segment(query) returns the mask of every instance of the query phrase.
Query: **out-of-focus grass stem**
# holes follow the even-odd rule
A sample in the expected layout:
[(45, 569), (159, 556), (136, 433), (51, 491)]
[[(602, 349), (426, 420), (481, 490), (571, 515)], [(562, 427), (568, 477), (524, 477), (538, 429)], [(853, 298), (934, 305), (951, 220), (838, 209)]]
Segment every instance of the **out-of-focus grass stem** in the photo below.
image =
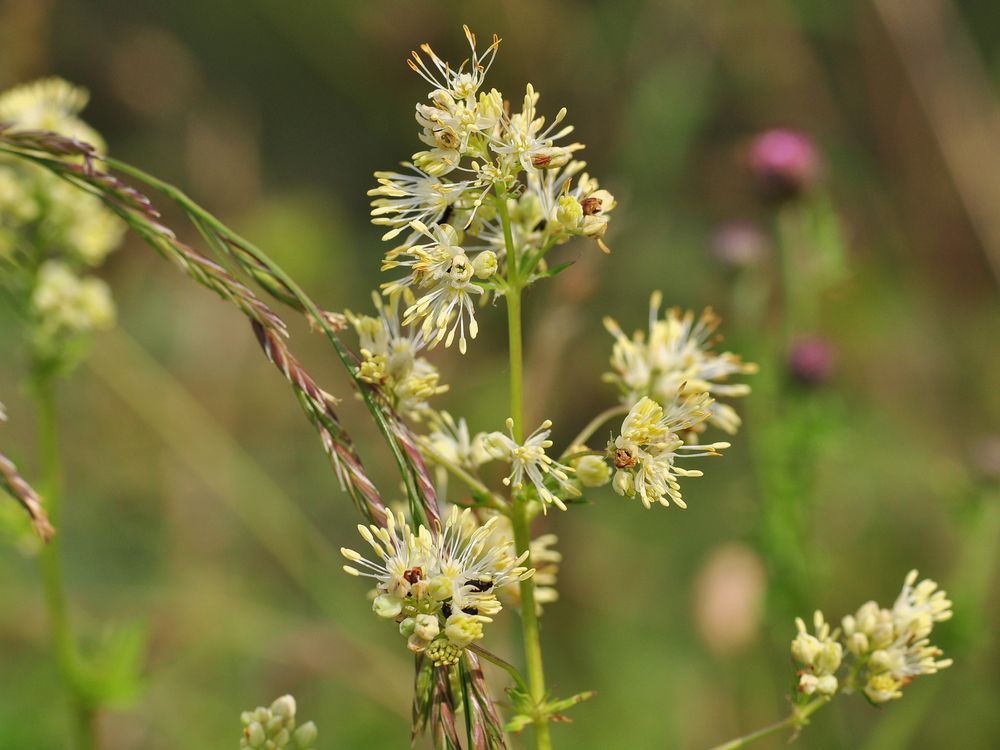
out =
[[(70, 619), (61, 558), (61, 540), (63, 535), (62, 528), (41, 550), (39, 557), (48, 617), (51, 643), (61, 677), (67, 690), (73, 722), (75, 746), (77, 750), (94, 750), (97, 746), (94, 708), (82, 692), (80, 684), (80, 658)], [(32, 390), (36, 404), (39, 424), (38, 445), (41, 476), (41, 490), (53, 525), (61, 522), (61, 467), (56, 406), (56, 387), (52, 373), (39, 373), (34, 379)]]

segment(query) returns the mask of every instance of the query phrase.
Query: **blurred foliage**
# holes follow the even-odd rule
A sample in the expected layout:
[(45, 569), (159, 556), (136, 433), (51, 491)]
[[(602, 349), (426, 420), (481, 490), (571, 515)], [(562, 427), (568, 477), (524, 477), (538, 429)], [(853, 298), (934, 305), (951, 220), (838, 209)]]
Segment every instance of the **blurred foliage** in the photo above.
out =
[[(996, 280), (935, 128), (911, 86), (911, 73), (877, 12), (868, 3), (773, 0), (752, 3), (618, 0), (470, 3), (90, 0), (7, 0), (0, 5), (0, 84), (56, 73), (92, 89), (88, 118), (106, 136), (112, 153), (179, 185), (268, 250), (326, 307), (363, 309), (378, 279), (379, 231), (367, 224), (369, 176), (412, 148), (412, 104), (424, 90), (402, 61), (424, 39), (452, 55), (461, 53), (460, 23), (504, 38), (494, 80), (507, 91), (534, 81), (549, 112), (566, 104), (592, 166), (619, 199), (606, 259), (585, 242), (571, 247), (579, 264), (527, 298), (531, 422), (549, 416), (565, 440), (614, 397), (600, 381), (610, 347), (599, 317), (612, 312), (627, 330), (642, 325), (649, 291), (661, 287), (669, 304), (719, 309), (731, 348), (762, 364), (735, 447), (686, 490), (690, 508), (646, 512), (608, 492), (556, 520), (566, 563), (560, 576), (561, 602), (546, 609), (543, 634), (551, 688), (560, 696), (595, 687), (599, 694), (554, 731), (564, 747), (704, 747), (785, 715), (792, 613), (820, 607), (834, 618), (871, 598), (887, 601), (911, 566), (940, 581), (955, 597), (957, 617), (938, 631), (956, 666), (911, 687), (901, 702), (875, 711), (858, 698), (819, 714), (798, 745), (804, 749), (994, 747), (1000, 742), (997, 585), (1000, 326)], [(75, 618), (83, 632), (109, 620), (142, 622), (149, 639), (145, 690), (130, 709), (101, 719), (106, 750), (228, 746), (238, 729), (240, 709), (290, 691), (323, 728), (323, 747), (398, 747), (407, 738), (411, 665), (391, 632), (373, 626), (353, 580), (338, 574), (334, 552), (352, 536), (356, 513), (337, 486), (315, 437), (237, 315), (132, 240), (107, 266), (123, 329), (96, 342), (91, 363), (61, 393), (67, 492), (61, 528)], [(816, 298), (806, 334), (820, 333), (837, 348), (837, 373), (817, 391), (794, 385), (784, 373), (786, 347), (745, 314), (737, 280), (708, 253), (716, 227), (734, 219), (773, 223), (774, 210), (758, 201), (742, 159), (749, 136), (777, 124), (813, 133), (826, 155), (825, 181), (839, 224), (814, 214), (828, 241), (847, 244), (846, 272)], [(64, 749), (63, 699), (46, 648), (44, 615), (35, 567), (22, 546), (3, 544), (0, 558), (0, 748)], [(695, 622), (696, 577), (716, 549), (735, 540), (752, 545), (766, 562), (768, 603), (752, 641), (725, 653), (711, 650)], [(494, 428), (505, 418), (504, 328), (499, 310), (486, 309), (470, 357), (441, 353), (451, 412), (466, 413), (474, 430)], [(25, 375), (9, 320), (0, 317), (0, 390), (10, 410), (4, 443), (30, 476), (34, 417), (18, 389)], [(988, 72), (991, 95), (1000, 83), (1000, 16), (981, 0), (954, 7)], [(361, 409), (346, 398), (343, 416), (384, 487), (394, 486), (392, 466)], [(322, 341), (301, 328), (292, 342), (331, 392), (347, 395), (346, 380)], [(515, 622), (490, 632), (500, 654), (517, 660)], [(136, 636), (126, 636), (110, 654), (128, 671)], [(979, 155), (984, 168), (997, 165), (994, 152)]]

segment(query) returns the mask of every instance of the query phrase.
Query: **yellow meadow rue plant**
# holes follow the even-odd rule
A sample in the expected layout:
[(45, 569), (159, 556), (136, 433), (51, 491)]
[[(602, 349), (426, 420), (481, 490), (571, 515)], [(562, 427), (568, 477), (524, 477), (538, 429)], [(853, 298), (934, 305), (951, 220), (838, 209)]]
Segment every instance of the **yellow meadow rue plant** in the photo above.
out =
[[(268, 255), (193, 202), (184, 193), (129, 165), (105, 156), (71, 131), (61, 134), (0, 127), (0, 151), (16, 167), (25, 165), (95, 199), (122, 219), (144, 240), (191, 277), (236, 305), (248, 319), (261, 348), (287, 382), (313, 425), (343, 487), (366, 520), (357, 528), (369, 551), (342, 548), (346, 573), (368, 580), (374, 616), (393, 623), (414, 659), (413, 733), (429, 732), (439, 748), (507, 748), (507, 733), (532, 728), (536, 750), (552, 748), (551, 723), (594, 693), (583, 692), (561, 700), (550, 695), (546, 683), (539, 620), (543, 604), (555, 602), (559, 554), (552, 534), (533, 535), (535, 518), (554, 507), (562, 511), (613, 491), (652, 505), (686, 507), (680, 481), (702, 472), (687, 467), (686, 459), (719, 455), (729, 444), (702, 437), (710, 428), (735, 435), (741, 422), (734, 408), (716, 401), (748, 395), (749, 386), (729, 379), (756, 370), (733, 353), (714, 353), (719, 320), (708, 310), (699, 317), (671, 309), (660, 319), (661, 295), (654, 293), (647, 332), (628, 337), (611, 318), (604, 323), (615, 338), (608, 380), (620, 388), (621, 402), (594, 416), (561, 452), (553, 450), (552, 422), (545, 421), (532, 433), (524, 431), (522, 298), (525, 289), (571, 265), (551, 265), (551, 252), (577, 236), (604, 250), (616, 199), (585, 171), (576, 155), (584, 146), (567, 140), (572, 131), (561, 108), (550, 119), (541, 111), (539, 92), (529, 83), (523, 97), (508, 98), (485, 82), (501, 41), (496, 37), (483, 50), (466, 27), (470, 57), (454, 67), (424, 44), (408, 63), (432, 88), (416, 107), (419, 145), (401, 170), (376, 172), (371, 217), (391, 245), (381, 264), (394, 277), (381, 286), (374, 315), (323, 311)], [(732, 750), (783, 728), (801, 728), (818, 708), (842, 692), (861, 691), (874, 703), (892, 701), (915, 676), (932, 673), (951, 664), (928, 641), (934, 625), (951, 615), (950, 602), (932, 583), (908, 577), (898, 600), (889, 611), (869, 603), (835, 629), (817, 612), (811, 633), (801, 619), (791, 649), (797, 668), (795, 708), (788, 720), (719, 747)], [(396, 461), (406, 498), (406, 512), (389, 511), (336, 412), (337, 400), (319, 386), (288, 346), (288, 326), (247, 282), (179, 239), (161, 224), (152, 203), (108, 170), (117, 170), (178, 205), (215, 251), (244, 276), (325, 334)], [(488, 301), (505, 306), (509, 344), (510, 399), (504, 429), (473, 432), (466, 420), (441, 410), (433, 403), (448, 391), (427, 353), (441, 342), (467, 356), (479, 328), (476, 306)], [(96, 288), (76, 283), (59, 266), (45, 266), (46, 284), (35, 296), (36, 282), (25, 287), (34, 313), (77, 335), (110, 321), (109, 308)], [(311, 747), (316, 729), (310, 724), (297, 727), (291, 698), (243, 715), (244, 747)], [(489, 626), (505, 609), (518, 608), (524, 649), (522, 670), (488, 650)], [(482, 670), (484, 660), (509, 673), (508, 718), (502, 719)], [(39, 220), (32, 204), (0, 180), (0, 200), (10, 200), (16, 221)], [(56, 89), (54, 111), (73, 118), (81, 105), (70, 89)], [(623, 419), (606, 448), (592, 449), (593, 438), (606, 423)], [(359, 344), (355, 353), (341, 341), (339, 333), (352, 327)], [(488, 463), (506, 464), (503, 478), (492, 487)], [(65, 257), (45, 257), (30, 268), (41, 275), (43, 262), (68, 262)], [(76, 261), (101, 255), (91, 246)], [(22, 112), (24, 93), (12, 99)]]

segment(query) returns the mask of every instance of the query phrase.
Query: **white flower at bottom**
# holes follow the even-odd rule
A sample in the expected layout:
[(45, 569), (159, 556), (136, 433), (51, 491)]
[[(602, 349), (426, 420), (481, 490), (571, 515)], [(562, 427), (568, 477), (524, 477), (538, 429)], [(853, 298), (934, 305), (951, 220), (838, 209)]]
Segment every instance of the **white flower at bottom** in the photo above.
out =
[(466, 647), (483, 636), (483, 626), (503, 608), (497, 597), (499, 590), (530, 577), (535, 572), (522, 566), (528, 554), (516, 555), (513, 539), (494, 539), (494, 533), (500, 517), (493, 517), (478, 526), (469, 508), (463, 511), (453, 508), (436, 535), (421, 525), (415, 533), (401, 514), (387, 516), (385, 528), (359, 526), (359, 531), (375, 553), (375, 560), (369, 560), (354, 550), (342, 548), (342, 555), (351, 563), (343, 567), (348, 574), (375, 579), (374, 611), (377, 616), (397, 622), (410, 651), (426, 654), (437, 666), (455, 664)]
[(563, 510), (567, 509), (562, 499), (545, 485), (546, 477), (552, 477), (566, 498), (577, 496), (581, 493), (571, 482), (568, 475), (573, 469), (557, 462), (546, 454), (545, 450), (554, 444), (548, 439), (552, 422), (546, 419), (521, 445), (513, 437), (513, 420), (509, 418), (506, 422), (509, 435), (499, 432), (489, 433), (484, 442), (487, 451), (497, 459), (508, 461), (511, 466), (511, 473), (503, 480), (505, 485), (511, 486), (516, 490), (522, 489), (527, 481), (534, 486), (542, 503), (543, 511), (550, 503)]

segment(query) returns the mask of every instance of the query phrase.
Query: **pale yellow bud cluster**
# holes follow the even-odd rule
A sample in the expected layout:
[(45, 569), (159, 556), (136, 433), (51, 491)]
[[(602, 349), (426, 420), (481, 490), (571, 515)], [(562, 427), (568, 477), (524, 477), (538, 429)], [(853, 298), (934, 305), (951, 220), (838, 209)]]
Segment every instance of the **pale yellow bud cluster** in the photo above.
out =
[(829, 624), (825, 622), (822, 612), (817, 610), (814, 615), (814, 626), (815, 634), (810, 634), (801, 618), (796, 619), (798, 634), (791, 644), (792, 657), (802, 666), (798, 673), (798, 691), (806, 695), (818, 694), (832, 697), (837, 691), (839, 683), (835, 674), (840, 667), (843, 656), (843, 646), (836, 639), (840, 631), (831, 632)]
[(244, 728), (239, 748), (257, 750), (313, 750), (318, 734), (316, 725), (311, 721), (298, 725), (296, 717), (297, 707), (295, 699), (289, 694), (276, 699), (269, 707), (259, 707), (252, 711), (242, 712), (241, 719)]
[(917, 583), (917, 570), (909, 573), (899, 596), (891, 609), (882, 608), (874, 602), (867, 602), (853, 615), (847, 615), (842, 622), (847, 648), (863, 665), (858, 677), (859, 684), (868, 698), (874, 703), (881, 703), (900, 698), (904, 687), (918, 676), (936, 672), (951, 665), (951, 659), (940, 659), (944, 652), (929, 643), (929, 637), (935, 624), (952, 618), (951, 604), (944, 591), (939, 590), (936, 583), (926, 579)]
[[(846, 692), (860, 690), (874, 705), (901, 698), (903, 688), (918, 676), (934, 673), (951, 665), (951, 659), (941, 659), (942, 651), (928, 642), (935, 624), (951, 618), (951, 603), (933, 580), (917, 581), (917, 572), (912, 570), (906, 579), (902, 591), (891, 609), (881, 607), (873, 600), (862, 605), (855, 614), (843, 617), (840, 628), (832, 631), (820, 612), (815, 613), (813, 634), (809, 634), (801, 619), (795, 620), (799, 632), (791, 645), (791, 654), (801, 667), (798, 673), (798, 692), (807, 695), (833, 696), (840, 690)], [(839, 681), (836, 672), (847, 663), (846, 677)]]

